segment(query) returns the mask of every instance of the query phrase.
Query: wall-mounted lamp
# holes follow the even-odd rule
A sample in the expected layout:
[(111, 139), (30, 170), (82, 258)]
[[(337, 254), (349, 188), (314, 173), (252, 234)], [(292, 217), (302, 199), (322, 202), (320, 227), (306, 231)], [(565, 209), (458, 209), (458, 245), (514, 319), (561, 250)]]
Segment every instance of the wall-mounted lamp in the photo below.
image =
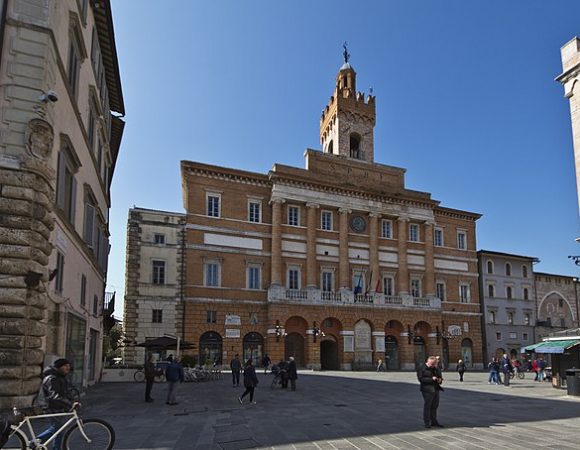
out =
[(318, 336), (324, 337), (325, 335), (325, 333), (316, 325), (316, 321), (314, 321), (313, 324), (313, 341), (316, 342)]

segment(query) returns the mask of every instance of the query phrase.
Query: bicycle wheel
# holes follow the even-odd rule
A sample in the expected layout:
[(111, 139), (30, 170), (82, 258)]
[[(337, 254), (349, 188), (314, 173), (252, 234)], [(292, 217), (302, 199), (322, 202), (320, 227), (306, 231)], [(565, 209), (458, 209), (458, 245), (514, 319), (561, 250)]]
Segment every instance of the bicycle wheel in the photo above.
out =
[(524, 379), (525, 377), (525, 373), (523, 372), (518, 372), (517, 377), (518, 375), (518, 379)]
[(67, 431), (63, 439), (63, 449), (68, 450), (81, 450), (85, 449), (98, 450), (108, 450), (112, 449), (115, 441), (115, 432), (111, 425), (100, 419), (81, 419), (83, 433), (90, 439), (89, 443), (81, 431), (77, 423)]
[(134, 373), (134, 380), (139, 383), (144, 382), (145, 380), (145, 375), (143, 371), (139, 370)]
[(27, 446), (27, 440), (20, 431), (15, 431), (10, 436), (7, 442), (1, 448), (4, 450), (26, 450)]

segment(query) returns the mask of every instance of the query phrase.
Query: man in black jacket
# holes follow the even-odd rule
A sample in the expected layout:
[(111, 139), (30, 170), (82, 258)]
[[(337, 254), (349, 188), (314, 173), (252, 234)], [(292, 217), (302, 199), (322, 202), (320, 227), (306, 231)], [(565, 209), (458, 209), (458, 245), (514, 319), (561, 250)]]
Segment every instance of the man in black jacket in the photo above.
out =
[(235, 354), (235, 357), (231, 360), (230, 364), (231, 372), (232, 370), (232, 375), (233, 387), (239, 387), (240, 381), (240, 374), (242, 369), (242, 365), (238, 354)]
[[(68, 382), (66, 376), (71, 372), (71, 364), (66, 358), (60, 358), (55, 361), (52, 366), (47, 367), (43, 373), (43, 379), (41, 387), (42, 393), (46, 402), (45, 413), (55, 413), (68, 412), (72, 409), (80, 405), (69, 398), (68, 389)], [(50, 427), (38, 435), (38, 439), (44, 441), (54, 434), (64, 423), (66, 419), (59, 417), (52, 417)], [(63, 433), (61, 433), (53, 442), (53, 450), (60, 450)]]
[(289, 359), (287, 372), (287, 376), (290, 381), (292, 391), (296, 391), (297, 368), (296, 366), (295, 359), (293, 356), (292, 356), (290, 356)]
[(420, 387), (424, 400), (423, 417), (425, 428), (438, 427), (444, 427), (437, 420), (437, 411), (439, 404), (439, 393), (444, 390), (441, 386), (442, 380), (442, 376), (441, 372), (437, 367), (437, 358), (431, 355), (427, 360), (425, 364), (421, 364), (417, 372), (417, 377), (420, 383)]

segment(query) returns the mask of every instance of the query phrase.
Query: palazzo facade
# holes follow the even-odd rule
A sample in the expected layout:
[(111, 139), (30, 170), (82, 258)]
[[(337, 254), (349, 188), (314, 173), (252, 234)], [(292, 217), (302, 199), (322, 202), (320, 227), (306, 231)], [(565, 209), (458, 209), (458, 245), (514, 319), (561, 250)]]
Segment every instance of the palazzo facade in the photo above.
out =
[(194, 353), (201, 363), (219, 360), (226, 365), (235, 353), (259, 361), (266, 352), (274, 362), (294, 355), (299, 366), (317, 369), (363, 369), (373, 367), (381, 358), (389, 369), (412, 369), (429, 354), (441, 355), (452, 367), (460, 358), (473, 367), (482, 368), (482, 338), (476, 246), (476, 221), (481, 215), (444, 207), (429, 194), (405, 188), (403, 169), (374, 162), (375, 97), (356, 91), (356, 73), (347, 61), (337, 74), (335, 90), (322, 114), (320, 125), (321, 151), (309, 149), (305, 151), (305, 169), (275, 164), (267, 175), (187, 161), (181, 163), (185, 210), (184, 339), (197, 345)]

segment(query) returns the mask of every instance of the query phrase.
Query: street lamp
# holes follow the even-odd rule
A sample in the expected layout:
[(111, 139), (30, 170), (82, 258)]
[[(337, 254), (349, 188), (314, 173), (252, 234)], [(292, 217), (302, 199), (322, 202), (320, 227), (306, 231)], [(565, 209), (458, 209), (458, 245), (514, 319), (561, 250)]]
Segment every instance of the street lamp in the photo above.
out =
[(447, 340), (454, 339), (460, 337), (459, 335), (455, 335), (450, 333), (447, 331), (440, 331), (438, 326), (436, 326), (436, 331), (437, 345), (439, 345), (441, 339)]
[(284, 328), (280, 325), (279, 320), (276, 320), (276, 324), (274, 328), (275, 329), (276, 341), (278, 342), (280, 339), (280, 337), (283, 337), (287, 335)]
[(317, 338), (319, 335), (323, 337), (325, 336), (325, 333), (316, 325), (316, 321), (314, 321), (313, 324), (313, 341), (316, 342)]

